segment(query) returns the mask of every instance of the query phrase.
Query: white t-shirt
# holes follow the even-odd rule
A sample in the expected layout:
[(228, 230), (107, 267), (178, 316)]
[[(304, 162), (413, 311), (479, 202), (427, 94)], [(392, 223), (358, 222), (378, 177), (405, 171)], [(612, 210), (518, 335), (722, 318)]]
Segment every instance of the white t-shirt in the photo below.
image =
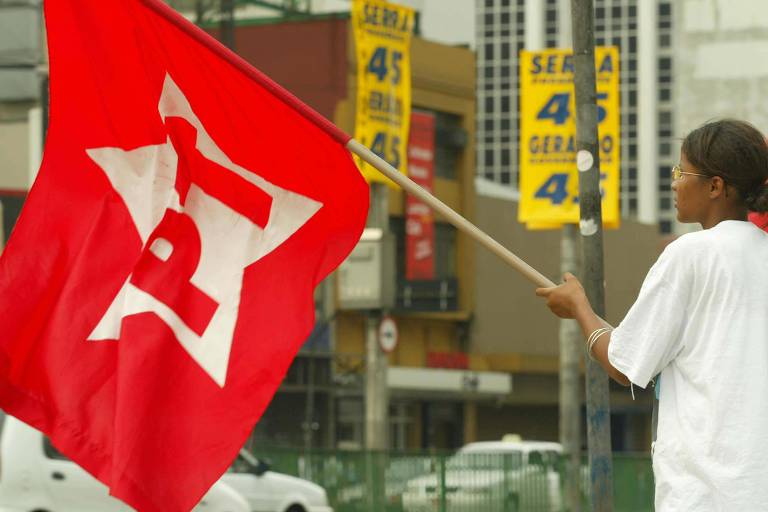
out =
[(653, 466), (656, 483), (656, 511), (731, 511), (748, 512), (768, 509), (768, 235), (749, 222), (724, 221), (710, 229), (684, 235), (668, 246), (648, 273), (637, 300), (619, 326), (612, 332), (608, 355), (611, 364), (637, 385), (645, 388), (653, 376), (661, 372), (658, 433), (653, 452)]

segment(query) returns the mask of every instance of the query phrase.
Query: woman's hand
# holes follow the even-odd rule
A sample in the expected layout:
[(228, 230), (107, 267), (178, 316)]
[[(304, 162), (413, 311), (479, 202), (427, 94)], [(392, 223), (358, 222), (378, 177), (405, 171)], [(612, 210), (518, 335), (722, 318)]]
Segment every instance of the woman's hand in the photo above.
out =
[(546, 298), (548, 306), (554, 314), (561, 318), (567, 318), (571, 319), (576, 318), (579, 311), (591, 307), (581, 284), (576, 277), (567, 272), (564, 276), (565, 283), (556, 287), (536, 289), (535, 295)]

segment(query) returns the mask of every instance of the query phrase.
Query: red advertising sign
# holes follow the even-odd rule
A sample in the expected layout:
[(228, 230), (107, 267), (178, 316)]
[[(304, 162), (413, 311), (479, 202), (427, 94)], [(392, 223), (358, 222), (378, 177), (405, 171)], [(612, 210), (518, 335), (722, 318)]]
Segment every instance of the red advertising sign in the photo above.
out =
[[(406, 195), (406, 276), (407, 280), (434, 279), (434, 254), (435, 250), (434, 229), (434, 216), (432, 211), (428, 206), (411, 195)], [(411, 117), (410, 134), (408, 148), (408, 174), (410, 178), (429, 192), (433, 191), (434, 165), (435, 118), (431, 113), (421, 112), (412, 112)]]
[(426, 366), (430, 368), (463, 369), (469, 369), (469, 358), (466, 353), (456, 352), (427, 352), (427, 361)]

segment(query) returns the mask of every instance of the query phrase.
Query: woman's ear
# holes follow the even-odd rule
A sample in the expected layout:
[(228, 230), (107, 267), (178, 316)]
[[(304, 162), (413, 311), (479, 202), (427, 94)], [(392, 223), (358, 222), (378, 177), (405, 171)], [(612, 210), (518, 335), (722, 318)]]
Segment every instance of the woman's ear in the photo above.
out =
[(719, 176), (713, 176), (710, 180), (710, 192), (709, 194), (711, 199), (714, 199), (723, 195), (728, 198), (727, 185), (723, 179)]

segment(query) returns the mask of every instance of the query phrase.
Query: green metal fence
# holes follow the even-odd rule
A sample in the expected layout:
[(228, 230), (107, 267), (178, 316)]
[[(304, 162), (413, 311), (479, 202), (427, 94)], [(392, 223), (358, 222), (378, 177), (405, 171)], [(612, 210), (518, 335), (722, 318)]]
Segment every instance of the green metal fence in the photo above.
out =
[[(326, 489), (331, 504), (336, 512), (457, 512), (503, 511), (561, 512), (566, 510), (564, 494), (565, 457), (551, 452), (531, 457), (519, 454), (459, 454), (412, 452), (324, 451), (320, 450), (258, 449), (255, 455), (270, 460), (273, 470), (314, 481)], [(619, 512), (649, 512), (653, 510), (653, 479), (649, 455), (617, 455), (613, 457), (614, 479), (614, 511)], [(583, 464), (580, 470), (583, 510), (588, 510), (588, 498), (589, 472)]]

